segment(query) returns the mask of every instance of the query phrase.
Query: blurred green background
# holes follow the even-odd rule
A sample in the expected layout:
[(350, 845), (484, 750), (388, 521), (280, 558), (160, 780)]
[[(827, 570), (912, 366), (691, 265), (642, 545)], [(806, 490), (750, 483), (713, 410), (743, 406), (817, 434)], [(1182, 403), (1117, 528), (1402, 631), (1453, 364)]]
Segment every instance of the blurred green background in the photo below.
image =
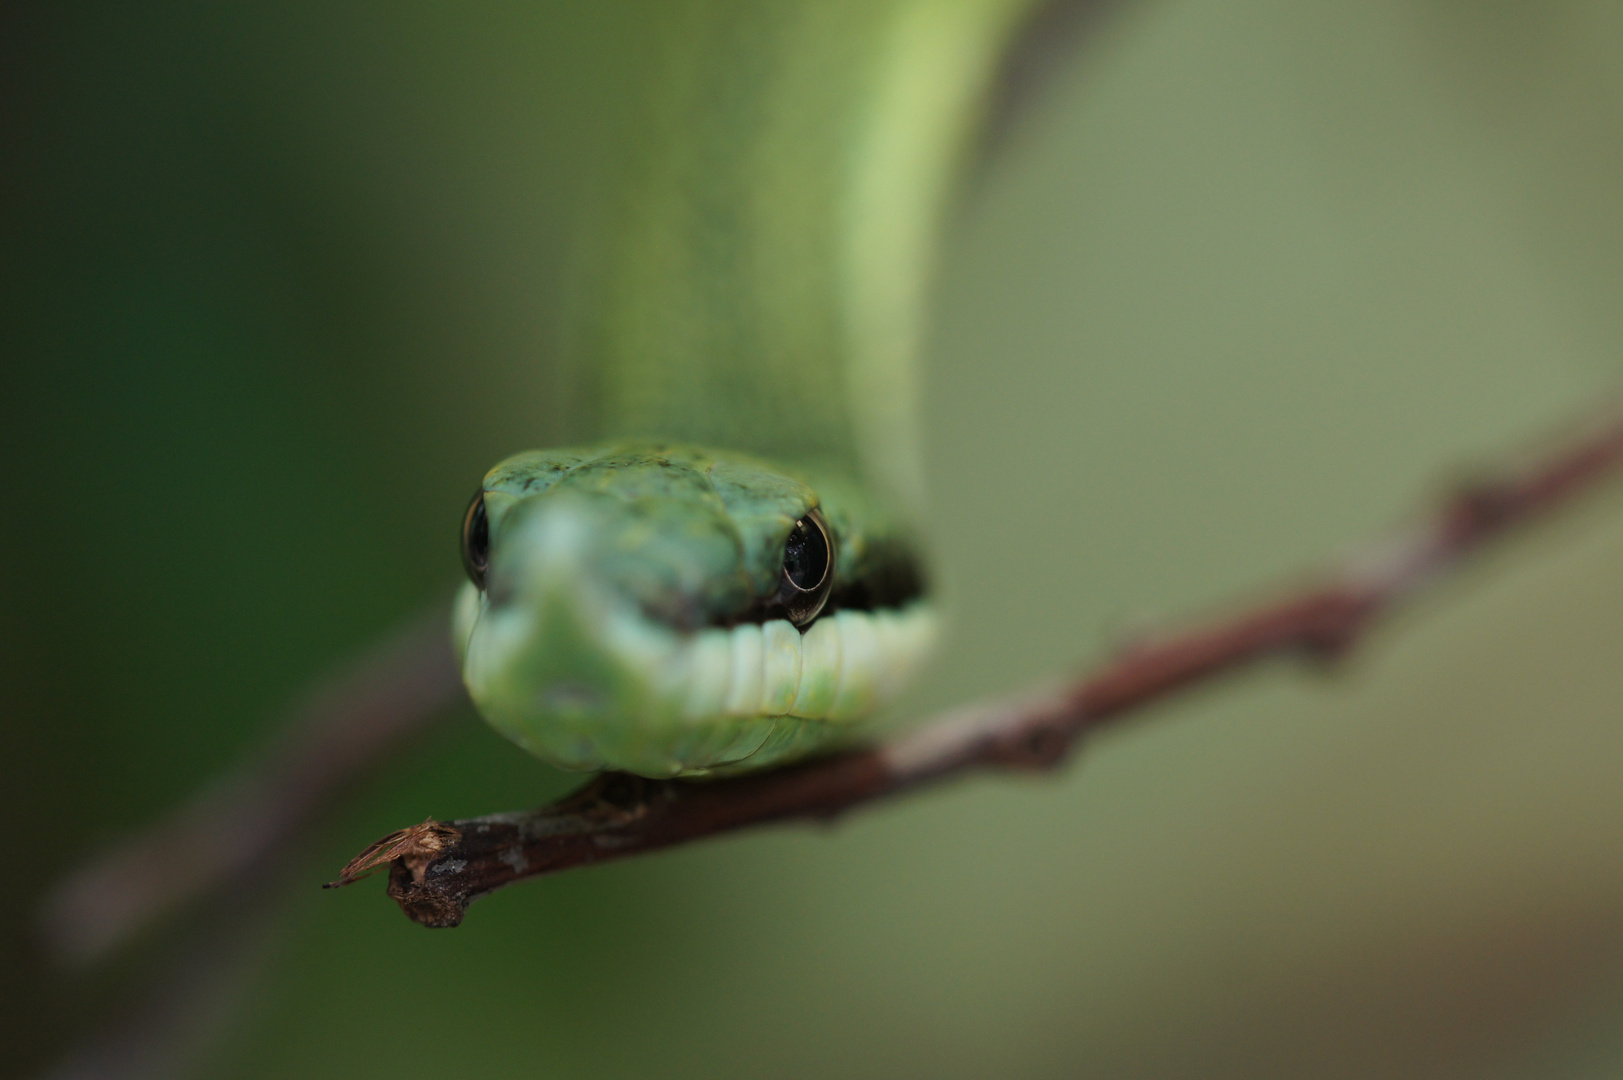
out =
[[(1278, 669), (1210, 689), (1101, 738), (1060, 778), (973, 780), (865, 813), (829, 830), (776, 829), (516, 887), (479, 903), (454, 933), (411, 926), (371, 883), (335, 894), (314, 889), (363, 844), (400, 824), (533, 805), (569, 784), (464, 715), (360, 788), (311, 849), (239, 1023), (203, 1072), (219, 1077), (641, 1076), (1616, 1077), (1623, 1069), (1623, 500), (1616, 488), (1408, 612), (1329, 679)], [(32, 0), (0, 14), (5, 350), (0, 396), (4, 484), (0, 802), (11, 828), (3, 916), (5, 1071), (32, 1074), (110, 1000), (43, 968), (30, 922), (42, 888), (83, 856), (177, 803), (266, 733), (278, 708), (325, 668), (443, 593), (458, 575), (453, 534), (474, 478), (507, 452), (572, 437), (545, 366), (575, 205), (614, 159), (651, 50), (659, 2), (388, 4), (369, 0), (98, 5)], [(1623, 343), (1623, 6), (1598, 2), (1155, 0), (1124, 6), (1022, 117), (951, 229), (936, 296), (928, 395), (935, 540), (954, 613), (952, 636), (909, 712), (1005, 690), (1096, 656), (1144, 622), (1210, 608), (1322, 561), (1616, 390)]]

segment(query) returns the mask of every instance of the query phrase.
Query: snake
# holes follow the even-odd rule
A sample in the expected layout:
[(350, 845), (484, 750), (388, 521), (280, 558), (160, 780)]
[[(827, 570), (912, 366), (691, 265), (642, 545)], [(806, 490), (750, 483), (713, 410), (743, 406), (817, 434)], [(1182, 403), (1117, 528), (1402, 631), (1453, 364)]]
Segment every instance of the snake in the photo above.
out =
[(461, 544), (467, 579), (455, 598), (452, 633), (469, 697), (489, 725), (538, 758), (565, 770), (616, 770), (654, 778), (719, 776), (778, 765), (850, 742), (918, 673), (939, 632), (927, 550), (932, 520), (924, 495), (918, 372), (931, 272), (944, 219), (995, 116), (1010, 67), (1046, 11), (1029, 0), (687, 0), (660, 9), (656, 48), (613, 169), (581, 210), (583, 241), (564, 254), (567, 288), (551, 371), (568, 373), (569, 410), (588, 437), (575, 446), (519, 452), (485, 474), (462, 519)]

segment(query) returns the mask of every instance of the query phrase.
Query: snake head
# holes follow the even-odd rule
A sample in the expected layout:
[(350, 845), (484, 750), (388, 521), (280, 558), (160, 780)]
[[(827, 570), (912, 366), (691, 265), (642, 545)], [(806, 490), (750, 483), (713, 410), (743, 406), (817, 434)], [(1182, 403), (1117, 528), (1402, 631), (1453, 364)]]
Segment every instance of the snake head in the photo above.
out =
[(680, 775), (781, 760), (828, 742), (895, 688), (928, 643), (930, 624), (913, 555), (838, 485), (826, 515), (818, 491), (794, 475), (752, 459), (683, 447), (619, 444), (604, 448), (523, 454), (488, 473), (464, 525), (465, 558), (472, 579), (459, 600), (455, 633), (470, 694), (487, 721), (527, 750), (566, 769), (616, 768), (652, 776)]

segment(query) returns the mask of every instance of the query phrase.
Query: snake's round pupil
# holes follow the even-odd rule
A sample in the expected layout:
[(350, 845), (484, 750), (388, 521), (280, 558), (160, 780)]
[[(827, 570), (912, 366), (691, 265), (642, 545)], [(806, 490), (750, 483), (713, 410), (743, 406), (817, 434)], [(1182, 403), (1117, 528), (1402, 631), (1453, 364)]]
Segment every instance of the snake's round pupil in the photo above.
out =
[(818, 616), (829, 597), (833, 583), (833, 538), (818, 510), (812, 510), (795, 522), (786, 540), (783, 564), (783, 580), (779, 590), (778, 600), (791, 622), (803, 628)]
[(485, 588), (485, 578), (489, 557), (489, 526), (483, 490), (474, 496), (465, 514), (462, 531), (462, 555), (464, 567), (471, 581), (480, 589)]
[(827, 571), (829, 559), (828, 544), (820, 528), (806, 519), (797, 520), (787, 539), (784, 562), (784, 569), (791, 583), (801, 590), (811, 591), (819, 585)]

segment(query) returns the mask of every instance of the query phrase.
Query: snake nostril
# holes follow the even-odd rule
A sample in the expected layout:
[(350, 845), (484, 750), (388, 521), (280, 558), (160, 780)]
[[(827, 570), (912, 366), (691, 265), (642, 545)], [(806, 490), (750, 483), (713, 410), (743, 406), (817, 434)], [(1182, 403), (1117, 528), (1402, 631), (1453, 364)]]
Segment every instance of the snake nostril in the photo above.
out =
[(601, 712), (606, 708), (609, 699), (598, 688), (582, 682), (560, 682), (544, 689), (539, 696), (542, 706), (552, 712), (575, 714)]

